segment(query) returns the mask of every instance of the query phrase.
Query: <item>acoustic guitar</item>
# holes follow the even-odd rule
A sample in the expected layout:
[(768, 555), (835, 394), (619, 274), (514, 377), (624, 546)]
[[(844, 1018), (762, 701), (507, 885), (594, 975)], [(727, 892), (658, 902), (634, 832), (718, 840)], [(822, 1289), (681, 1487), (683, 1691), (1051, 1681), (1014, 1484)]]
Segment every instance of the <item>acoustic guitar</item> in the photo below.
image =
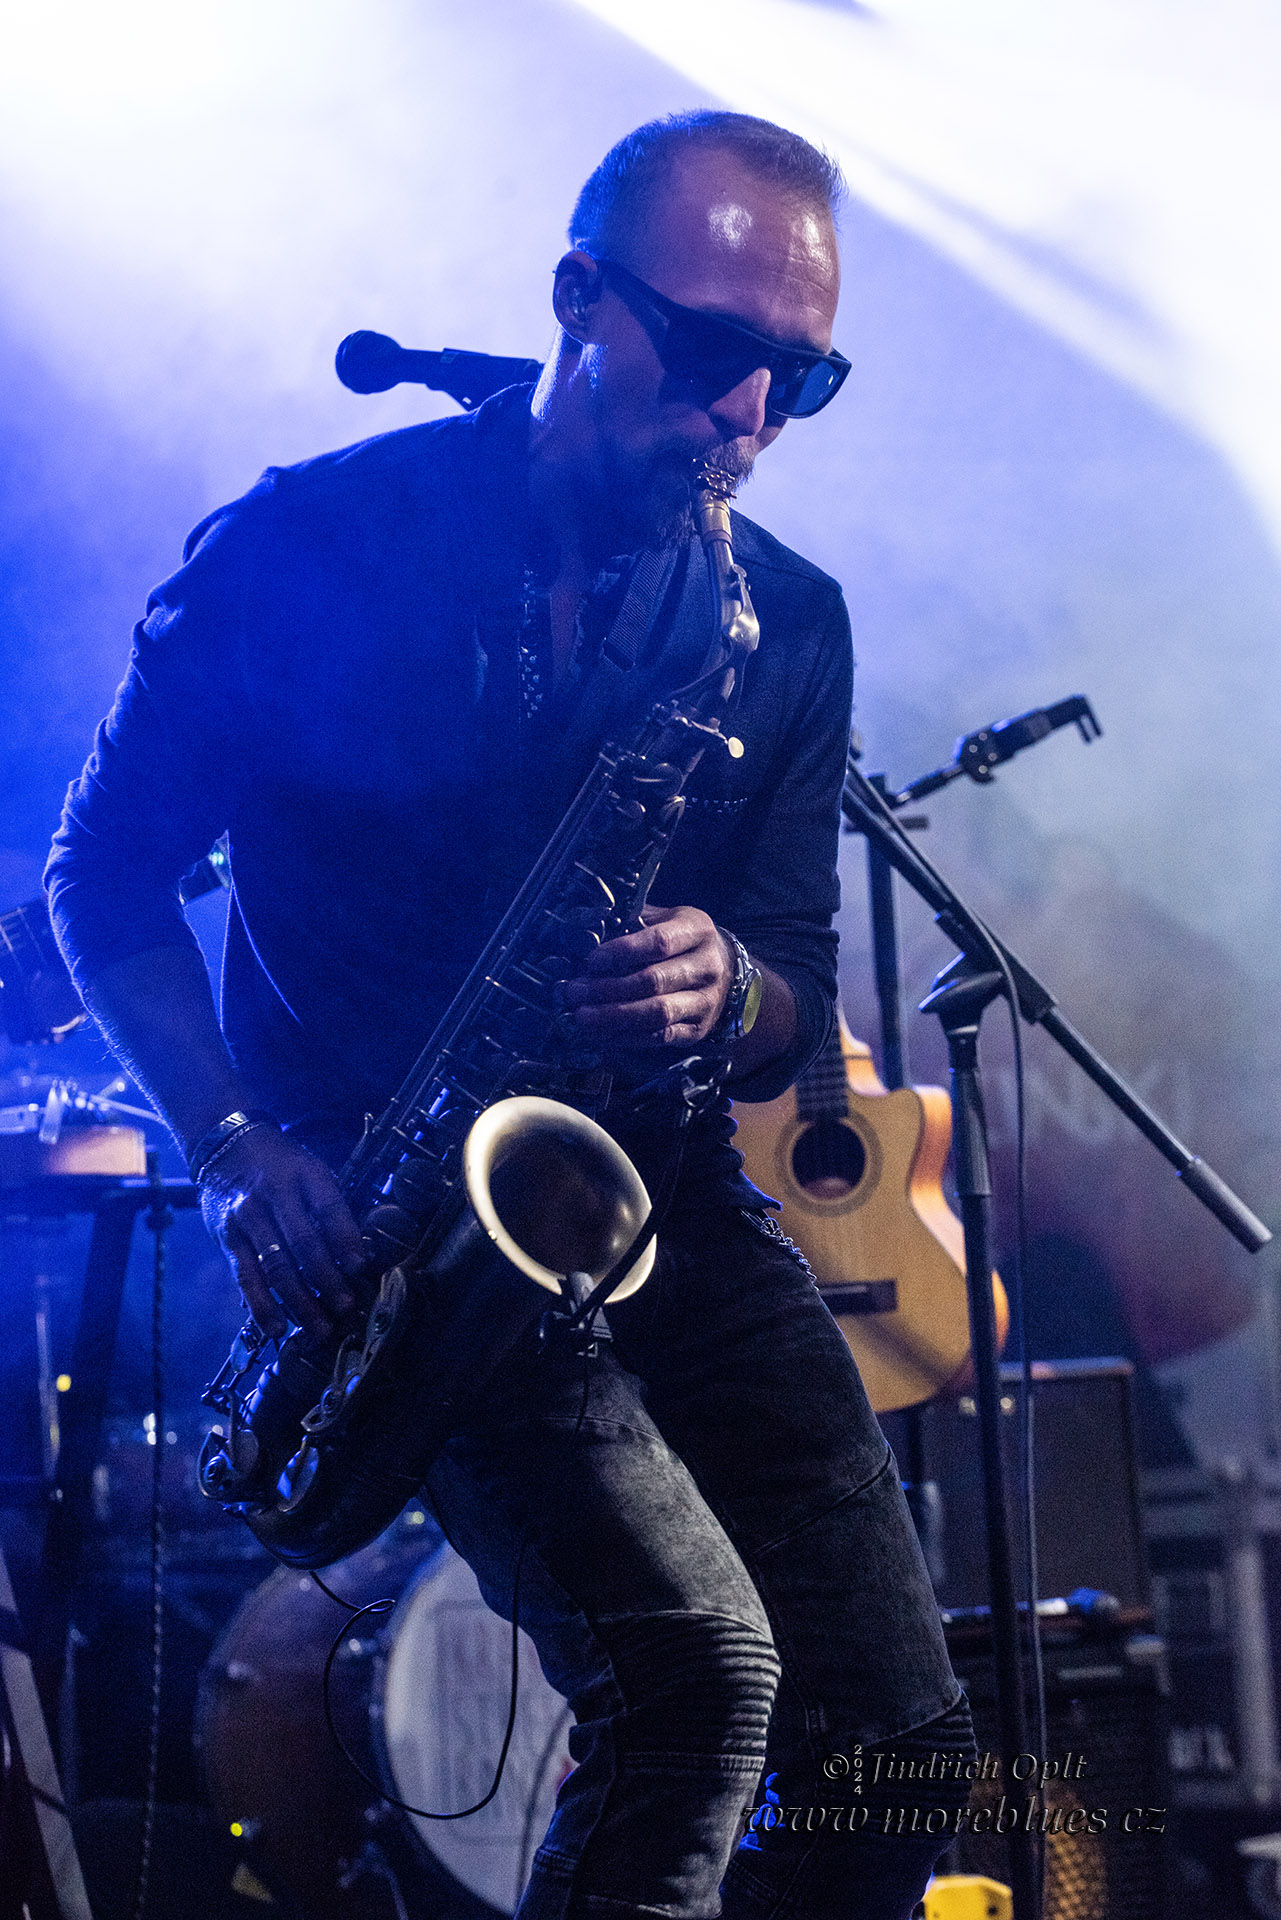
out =
[[(875, 1072), (870, 1049), (839, 1022), (825, 1050), (790, 1091), (772, 1102), (736, 1104), (737, 1138), (750, 1179), (780, 1202), (779, 1223), (804, 1253), (858, 1364), (874, 1411), (887, 1413), (927, 1400), (965, 1374), (970, 1348), (962, 1227), (943, 1196), (941, 1181), (951, 1139), (951, 1106), (946, 1092), (935, 1087), (885, 1089)], [(1009, 1321), (1004, 1289), (993, 1274), (999, 1340), (1003, 1343)]]

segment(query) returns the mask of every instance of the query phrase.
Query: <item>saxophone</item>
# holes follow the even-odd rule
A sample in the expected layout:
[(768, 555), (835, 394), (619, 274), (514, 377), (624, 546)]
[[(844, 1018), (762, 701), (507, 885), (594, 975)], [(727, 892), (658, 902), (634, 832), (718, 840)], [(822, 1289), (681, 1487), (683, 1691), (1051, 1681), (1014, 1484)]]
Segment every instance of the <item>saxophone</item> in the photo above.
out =
[(477, 1406), (486, 1384), (555, 1298), (570, 1316), (588, 1299), (624, 1298), (644, 1283), (655, 1255), (651, 1200), (631, 1160), (587, 1111), (607, 1098), (608, 1078), (577, 1041), (556, 989), (597, 945), (638, 928), (652, 882), (681, 817), (687, 780), (706, 749), (728, 745), (719, 728), (759, 634), (745, 575), (732, 554), (727, 477), (701, 466), (690, 482), (694, 514), (708, 569), (714, 608), (714, 660), (695, 681), (653, 708), (628, 749), (607, 745), (402, 1086), (361, 1138), (339, 1180), (362, 1234), (367, 1258), (360, 1302), (322, 1339), (296, 1329), (276, 1343), (247, 1321), (204, 1399), (227, 1423), (210, 1433), (199, 1463), (201, 1491), (241, 1515), (274, 1555), (297, 1568), (323, 1567), (369, 1543), (413, 1496), (449, 1435)]

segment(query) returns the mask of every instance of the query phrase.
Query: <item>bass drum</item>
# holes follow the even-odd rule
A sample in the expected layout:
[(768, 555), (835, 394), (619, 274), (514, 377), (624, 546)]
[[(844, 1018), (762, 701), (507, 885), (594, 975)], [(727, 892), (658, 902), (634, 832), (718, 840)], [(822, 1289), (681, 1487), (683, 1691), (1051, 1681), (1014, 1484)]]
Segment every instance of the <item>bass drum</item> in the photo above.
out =
[[(489, 1805), (464, 1820), (434, 1821), (400, 1810), (360, 1779), (340, 1754), (327, 1727), (322, 1683), (325, 1660), (342, 1626), (342, 1612), (307, 1575), (281, 1568), (247, 1598), (219, 1640), (203, 1674), (196, 1729), (211, 1803), (244, 1849), (247, 1867), (304, 1920), (491, 1920), (514, 1912), (561, 1782), (569, 1771), (570, 1710), (543, 1677), (532, 1644), (522, 1632), (517, 1716), (499, 1790)], [(398, 1598), (390, 1619), (365, 1615), (342, 1642), (331, 1673), (330, 1702), (336, 1728), (365, 1772), (410, 1807), (448, 1812), (470, 1806), (488, 1792), (500, 1753), (510, 1698), (511, 1629), (483, 1603), (474, 1577), (421, 1509), (411, 1509), (386, 1536), (322, 1575), (333, 1591), (357, 1607), (382, 1597)]]

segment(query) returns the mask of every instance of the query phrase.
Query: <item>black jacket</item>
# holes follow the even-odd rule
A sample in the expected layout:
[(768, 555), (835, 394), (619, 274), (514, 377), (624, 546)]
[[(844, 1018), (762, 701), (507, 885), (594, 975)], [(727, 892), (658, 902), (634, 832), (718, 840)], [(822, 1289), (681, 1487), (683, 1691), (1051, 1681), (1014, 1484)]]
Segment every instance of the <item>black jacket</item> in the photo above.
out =
[[(710, 644), (708, 588), (697, 541), (682, 552), (648, 649), (628, 674), (603, 661), (536, 723), (520, 716), (515, 655), (520, 597), (532, 548), (526, 497), (528, 390), (512, 389), (470, 414), (407, 429), (283, 470), (269, 470), (248, 494), (194, 530), (180, 571), (153, 594), (116, 702), (68, 799), (46, 875), (54, 927), (80, 984), (116, 958), (192, 940), (177, 898), (177, 880), (226, 831), (234, 883), (223, 975), (223, 1030), (258, 1099), (288, 1122), (351, 1131), (394, 1091), (606, 737), (625, 741), (657, 696), (693, 678)], [(787, 1086), (825, 1038), (835, 995), (836, 845), (850, 711), (851, 654), (847, 615), (836, 583), (737, 515), (735, 553), (746, 570), (763, 634), (730, 728), (745, 744), (742, 759), (706, 754), (692, 778), (688, 808), (651, 897), (703, 908), (791, 983), (800, 1013), (796, 1045), (788, 1057), (734, 1086), (736, 1098), (769, 1098)]]

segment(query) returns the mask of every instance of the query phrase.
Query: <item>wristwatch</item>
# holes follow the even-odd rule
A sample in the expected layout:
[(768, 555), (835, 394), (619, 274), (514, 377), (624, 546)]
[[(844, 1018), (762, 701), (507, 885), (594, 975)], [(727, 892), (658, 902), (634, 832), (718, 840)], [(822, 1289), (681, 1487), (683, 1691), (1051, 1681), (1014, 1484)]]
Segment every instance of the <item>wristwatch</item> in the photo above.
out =
[(743, 945), (734, 934), (719, 925), (717, 930), (730, 948), (734, 961), (734, 972), (725, 1005), (710, 1037), (720, 1040), (737, 1041), (750, 1032), (759, 1012), (763, 989), (762, 974)]

